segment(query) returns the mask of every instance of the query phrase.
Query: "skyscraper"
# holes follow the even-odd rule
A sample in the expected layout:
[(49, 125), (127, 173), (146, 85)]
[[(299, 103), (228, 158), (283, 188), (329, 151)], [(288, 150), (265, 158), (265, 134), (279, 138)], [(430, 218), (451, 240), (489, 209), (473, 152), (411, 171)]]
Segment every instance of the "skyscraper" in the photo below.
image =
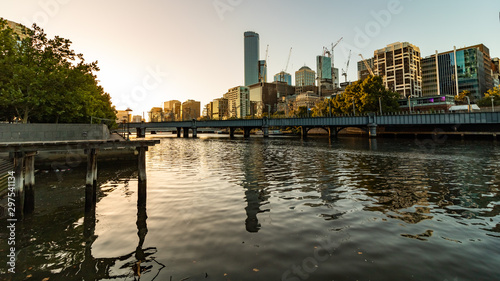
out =
[(302, 86), (307, 86), (311, 85), (314, 86), (315, 84), (315, 72), (308, 67), (304, 66), (299, 69), (299, 70), (295, 72), (295, 84), (297, 87)]
[(489, 49), (482, 44), (478, 45), (457, 49), (442, 53), (437, 53), (422, 60), (423, 84), (423, 96), (448, 95), (456, 95), (461, 92), (467, 90), (471, 92), (471, 96), (477, 99), (481, 98), (487, 90), (493, 87), (492, 68), (492, 61), (489, 54)]
[(251, 31), (244, 32), (244, 57), (245, 87), (259, 82), (259, 74), (260, 70), (259, 61), (259, 34)]
[(288, 85), (292, 85), (291, 78), (292, 80), (291, 74), (290, 74), (286, 72), (282, 71), (279, 73), (274, 75), (274, 81), (286, 82)]

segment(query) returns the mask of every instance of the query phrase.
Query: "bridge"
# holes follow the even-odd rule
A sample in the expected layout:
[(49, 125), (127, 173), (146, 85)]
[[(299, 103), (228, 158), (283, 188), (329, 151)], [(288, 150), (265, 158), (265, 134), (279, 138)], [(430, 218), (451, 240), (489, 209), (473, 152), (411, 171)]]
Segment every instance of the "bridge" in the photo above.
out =
[(187, 138), (191, 129), (192, 137), (196, 138), (198, 129), (201, 128), (229, 128), (230, 137), (233, 137), (235, 130), (239, 128), (243, 130), (245, 137), (249, 137), (251, 129), (261, 129), (263, 133), (264, 137), (269, 137), (269, 127), (278, 127), (282, 128), (291, 127), (300, 127), (302, 138), (306, 137), (309, 130), (313, 128), (323, 128), (329, 133), (330, 137), (336, 137), (339, 131), (345, 128), (352, 127), (360, 128), (368, 132), (370, 137), (377, 137), (377, 128), (383, 127), (398, 128), (405, 128), (418, 126), (428, 128), (451, 128), (452, 132), (464, 131), (466, 129), (478, 132), (485, 129), (496, 137), (496, 133), (500, 134), (500, 112), (476, 112), (474, 113), (457, 113), (386, 115), (381, 115), (369, 114), (361, 116), (347, 116), (325, 117), (301, 118), (277, 118), (218, 120), (199, 121), (195, 120), (189, 121), (156, 122), (150, 123), (128, 123), (127, 126), (131, 129), (135, 128), (137, 133), (137, 137), (145, 137), (146, 129), (154, 130), (164, 128), (176, 128), (178, 138), (182, 135)]

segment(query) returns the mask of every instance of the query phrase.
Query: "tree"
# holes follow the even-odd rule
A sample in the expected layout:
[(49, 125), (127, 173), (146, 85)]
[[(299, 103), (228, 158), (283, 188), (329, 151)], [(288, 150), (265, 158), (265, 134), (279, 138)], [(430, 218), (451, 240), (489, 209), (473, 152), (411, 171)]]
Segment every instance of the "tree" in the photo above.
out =
[(400, 97), (399, 93), (394, 92), (387, 90), (383, 84), (382, 77), (378, 76), (369, 76), (363, 81), (357, 81), (347, 87), (343, 93), (336, 96), (332, 101), (332, 110), (334, 114), (349, 114), (353, 113), (355, 108), (356, 114), (361, 114), (380, 111), (379, 100), (382, 107), (382, 112), (394, 112), (399, 110), (399, 106), (398, 101)]
[[(469, 100), (472, 104), (474, 101), (474, 97), (472, 96), (470, 91), (466, 90), (464, 90), (455, 96), (455, 104), (460, 105), (464, 105), (469, 104)], [(468, 100), (467, 98), (468, 96)]]
[(2, 114), (1, 118), (9, 121), (20, 120), (24, 123), (31, 122), (44, 122), (85, 123), (90, 122), (91, 116), (110, 119), (116, 119), (115, 110), (111, 104), (110, 97), (97, 82), (94, 72), (100, 71), (96, 62), (86, 63), (82, 54), (76, 54), (70, 47), (72, 41), (57, 36), (53, 39), (48, 39), (43, 30), (35, 24), (32, 29), (22, 27), (22, 34), (16, 34), (7, 25), (6, 21), (0, 18), (0, 107)]
[(494, 107), (500, 105), (500, 86), (499, 86), (489, 90), (485, 94), (483, 98), (477, 101), (478, 106), (483, 107), (487, 106), (491, 106), (491, 99), (493, 98)]

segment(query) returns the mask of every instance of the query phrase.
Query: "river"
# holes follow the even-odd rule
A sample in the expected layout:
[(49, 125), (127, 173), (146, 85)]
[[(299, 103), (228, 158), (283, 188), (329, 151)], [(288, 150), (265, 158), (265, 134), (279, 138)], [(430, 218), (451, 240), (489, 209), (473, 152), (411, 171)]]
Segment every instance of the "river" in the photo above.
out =
[[(99, 194), (95, 212), (84, 213), (85, 168), (77, 168), (64, 171), (37, 171), (35, 213), (16, 225), (17, 255), (16, 274), (8, 274), (5, 262), (0, 265), (0, 274), (8, 280), (294, 280), (498, 280), (500, 259), (500, 144), (490, 141), (480, 141), (344, 138), (339, 139), (274, 137), (230, 138), (218, 135), (202, 135), (197, 139), (185, 139), (164, 135), (157, 146), (150, 148), (147, 154), (147, 202), (139, 202), (136, 163), (120, 163), (99, 166)], [(8, 253), (6, 219), (2, 216), (0, 249), (3, 261)]]

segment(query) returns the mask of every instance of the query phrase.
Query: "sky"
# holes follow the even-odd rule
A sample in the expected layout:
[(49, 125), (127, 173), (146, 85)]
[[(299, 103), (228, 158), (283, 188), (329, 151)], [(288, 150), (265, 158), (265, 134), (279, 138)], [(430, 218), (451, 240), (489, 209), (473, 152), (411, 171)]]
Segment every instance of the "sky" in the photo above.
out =
[(97, 61), (100, 68), (97, 77), (106, 92), (111, 95), (113, 104), (120, 110), (131, 108), (134, 115), (146, 115), (154, 107), (163, 107), (163, 102), (174, 99), (182, 102), (191, 99), (201, 101), (202, 107), (213, 99), (221, 97), (230, 88), (244, 84), (244, 71), (243, 32), (254, 31), (260, 34), (260, 58), (264, 60), (268, 46), (268, 81), (273, 79), (273, 75), (285, 69), (290, 49), (292, 48), (288, 70), (294, 83), (294, 72), (305, 65), (316, 71), (315, 58), (328, 46), (343, 38), (334, 51), (335, 68), (346, 69), (350, 49), (351, 55), (347, 76), (349, 81), (357, 80), (357, 64), (361, 54), (366, 58), (372, 57), (374, 51), (394, 42), (409, 42), (419, 47), (424, 58), (437, 50), (441, 52), (482, 43), (489, 47), (491, 57), (500, 57), (500, 0), (471, 1), (467, 0), (372, 0), (368, 1), (320, 0), (307, 1), (291, 0), (148, 0), (142, 1), (120, 0), (1, 0), (0, 5), (0, 17), (29, 26), (36, 22), (51, 38), (57, 35), (71, 40), (73, 49), (78, 53), (82, 53), (87, 62)]

